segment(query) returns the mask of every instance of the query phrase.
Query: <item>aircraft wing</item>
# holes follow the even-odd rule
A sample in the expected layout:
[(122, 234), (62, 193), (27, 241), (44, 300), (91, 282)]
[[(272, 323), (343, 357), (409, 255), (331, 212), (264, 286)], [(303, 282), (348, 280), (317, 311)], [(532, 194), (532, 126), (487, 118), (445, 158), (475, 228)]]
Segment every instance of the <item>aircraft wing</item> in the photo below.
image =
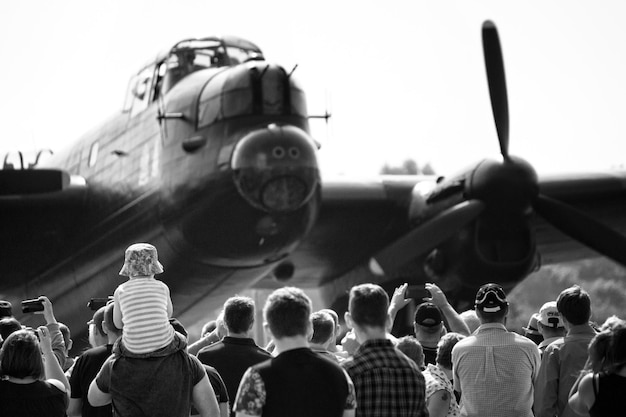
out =
[[(423, 271), (416, 271), (416, 265), (421, 269), (424, 257), (417, 257), (409, 268), (388, 273), (386, 277), (378, 277), (369, 270), (368, 263), (371, 257), (409, 232), (413, 228), (409, 213), (413, 188), (422, 181), (435, 181), (434, 177), (404, 176), (383, 176), (372, 180), (332, 179), (323, 181), (321, 210), (318, 219), (310, 233), (291, 255), (279, 264), (290, 268), (277, 268), (274, 274), (257, 283), (257, 287), (273, 287), (284, 284), (306, 287), (338, 286), (332, 281), (348, 279), (350, 283), (391, 281), (401, 277), (405, 279), (412, 278), (410, 274), (423, 274), (413, 279), (424, 279)], [(609, 173), (554, 175), (539, 177), (540, 192), (545, 196), (561, 201), (593, 218), (619, 233), (626, 235), (626, 172)], [(530, 223), (537, 242), (537, 249), (542, 264), (568, 261), (601, 255), (563, 233), (535, 213)], [(339, 284), (344, 290), (350, 286)], [(285, 270), (293, 275), (284, 276)]]

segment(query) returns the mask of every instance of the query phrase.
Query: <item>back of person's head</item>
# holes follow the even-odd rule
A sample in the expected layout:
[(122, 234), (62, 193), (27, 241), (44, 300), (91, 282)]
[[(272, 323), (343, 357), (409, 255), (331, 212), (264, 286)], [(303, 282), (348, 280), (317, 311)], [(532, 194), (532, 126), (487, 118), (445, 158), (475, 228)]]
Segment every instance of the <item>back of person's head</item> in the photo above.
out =
[(432, 334), (440, 334), (443, 323), (443, 315), (439, 307), (431, 302), (424, 302), (417, 306), (414, 317), (414, 323), (419, 326), (415, 331), (421, 331)]
[(113, 318), (114, 303), (108, 303), (105, 307), (103, 322), (103, 327), (106, 326), (107, 334), (113, 333), (114, 335), (118, 335), (122, 333), (122, 330), (117, 328), (115, 325)]
[(610, 359), (611, 363), (610, 372), (616, 372), (622, 369), (626, 364), (626, 325), (623, 323), (616, 325), (611, 331), (612, 334), (610, 350)]
[(373, 284), (363, 284), (352, 287), (349, 297), (349, 312), (352, 320), (358, 327), (372, 327), (385, 328), (388, 318), (389, 297), (385, 291), (380, 286)]
[(22, 378), (31, 377), (35, 379), (42, 379), (45, 377), (43, 363), (38, 340), (33, 330), (18, 330), (9, 335), (4, 342), (0, 351), (0, 373), (5, 376), (11, 376), (17, 378)]
[(482, 323), (502, 323), (508, 312), (508, 308), (509, 304), (507, 300), (506, 295), (503, 289), (500, 285), (493, 283), (489, 283), (480, 287), (476, 294), (475, 303), (475, 309), (478, 316)]
[(340, 325), (339, 321), (339, 317), (337, 313), (337, 312), (332, 309), (328, 308), (324, 308), (326, 309), (321, 309), (320, 312), (323, 312), (328, 314), (332, 317), (336, 328), (338, 329)]
[(236, 296), (228, 299), (224, 305), (223, 316), (224, 322), (229, 332), (239, 334), (248, 332), (251, 328), (254, 322), (255, 310), (255, 303), (251, 298), (242, 296)]
[(626, 322), (615, 315), (611, 315), (613, 316), (608, 317), (600, 327), (600, 331), (608, 330), (612, 330), (613, 329), (619, 325), (622, 325), (626, 323)]
[(73, 341), (72, 341), (71, 337), (71, 333), (69, 327), (63, 323), (59, 322), (58, 325), (63, 338), (66, 350), (67, 351), (71, 350)]
[(311, 301), (307, 295), (300, 289), (293, 287), (285, 287), (276, 290), (269, 296), (265, 304), (263, 312), (265, 321), (269, 328), (275, 338), (280, 339), (287, 337), (304, 336), (308, 336), (310, 328)]
[(468, 327), (471, 334), (472, 333), (480, 326), (480, 320), (477, 315), (475, 310), (474, 309), (470, 309), (460, 313), (460, 316)]
[(408, 357), (414, 361), (421, 370), (424, 366), (424, 355), (422, 346), (416, 338), (409, 335), (399, 338), (397, 343), (396, 348), (402, 352)]
[(452, 332), (446, 334), (442, 337), (438, 343), (437, 347), (437, 351), (436, 362), (439, 366), (444, 367), (447, 369), (452, 369), (452, 350), (455, 345), (461, 340), (465, 338), (465, 336), (461, 334)]
[(588, 323), (591, 316), (591, 305), (590, 298), (587, 292), (583, 290), (580, 286), (575, 285), (562, 291), (557, 298), (557, 309), (564, 319), (572, 325), (580, 325)]
[(599, 373), (607, 370), (607, 368), (610, 364), (609, 359), (612, 335), (611, 330), (605, 331), (596, 334), (589, 344), (588, 351), (589, 354), (588, 359), (588, 363), (591, 370), (595, 373)]
[(102, 306), (104, 307), (99, 308), (94, 314), (91, 322), (95, 327), (100, 335), (105, 335), (105, 333), (103, 329), (102, 324), (103, 323), (105, 314), (106, 306)]
[(16, 331), (21, 330), (21, 326), (20, 322), (16, 319), (12, 317), (6, 317), (0, 320), (0, 336), (3, 341), (7, 339), (9, 335)]
[(4, 300), (0, 300), (0, 318), (11, 317), (13, 317), (12, 308), (12, 304), (8, 301)]
[(318, 311), (311, 314), (310, 318), (312, 326), (313, 332), (310, 342), (316, 344), (324, 344), (328, 342), (334, 335), (335, 323), (331, 315), (323, 311)]

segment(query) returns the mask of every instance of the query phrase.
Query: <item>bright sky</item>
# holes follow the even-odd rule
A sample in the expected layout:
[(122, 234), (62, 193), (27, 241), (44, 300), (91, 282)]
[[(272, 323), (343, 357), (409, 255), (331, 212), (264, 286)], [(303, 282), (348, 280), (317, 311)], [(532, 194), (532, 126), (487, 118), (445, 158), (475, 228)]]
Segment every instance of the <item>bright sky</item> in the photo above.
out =
[(0, 106), (0, 150), (60, 149), (121, 108), (129, 77), (158, 52), (183, 38), (230, 34), (247, 38), (262, 47), (267, 59), (290, 68), (298, 64), (295, 74), (307, 92), (310, 113), (323, 114), (327, 103), (333, 115), (328, 130), (322, 121), (312, 121), (314, 136), (323, 143), (320, 159), (325, 173), (376, 174), (386, 161), (396, 165), (409, 156), (422, 164), (429, 161), (440, 174), (450, 174), (484, 157), (498, 157), (498, 145), (489, 102), (481, 45), (481, 23), (490, 18), (498, 25), (504, 53), (511, 120), (511, 153), (528, 159), (540, 173), (607, 169), (626, 164), (626, 2), (620, 0), (595, 2), (580, 0), (527, 1), (443, 0), (331, 1), (299, 2), (291, 0), (237, 1), (162, 0), (136, 1), (5, 1), (0, 10), (0, 78), (2, 82)]

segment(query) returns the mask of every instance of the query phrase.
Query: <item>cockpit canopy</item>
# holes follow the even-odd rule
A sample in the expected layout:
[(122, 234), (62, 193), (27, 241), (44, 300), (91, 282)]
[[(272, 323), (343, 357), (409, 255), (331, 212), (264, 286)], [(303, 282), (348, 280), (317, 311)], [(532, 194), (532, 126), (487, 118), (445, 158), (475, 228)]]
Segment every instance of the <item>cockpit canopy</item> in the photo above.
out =
[(250, 42), (236, 37), (215, 38), (215, 37), (199, 39), (190, 39), (179, 42), (169, 51), (168, 55), (164, 61), (165, 65), (163, 76), (162, 93), (167, 92), (181, 79), (193, 72), (203, 69), (215, 67), (232, 66), (252, 60), (259, 60), (264, 58), (262, 52), (257, 46)]
[(152, 61), (142, 68), (131, 80), (123, 111), (131, 111), (131, 117), (141, 112), (152, 102), (175, 86), (178, 82), (191, 73), (208, 68), (217, 68), (227, 66), (235, 66), (242, 63), (254, 60), (263, 60), (263, 54), (260, 48), (252, 42), (233, 36), (226, 36), (222, 37), (210, 37), (198, 39), (187, 39), (179, 42), (170, 49), (160, 54)]

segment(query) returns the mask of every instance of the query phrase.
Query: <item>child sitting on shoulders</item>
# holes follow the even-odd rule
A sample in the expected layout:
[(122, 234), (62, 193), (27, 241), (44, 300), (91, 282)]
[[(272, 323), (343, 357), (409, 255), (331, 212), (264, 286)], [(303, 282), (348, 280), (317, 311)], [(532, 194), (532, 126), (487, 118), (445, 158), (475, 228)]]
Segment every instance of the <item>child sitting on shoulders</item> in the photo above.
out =
[(123, 329), (122, 340), (123, 347), (122, 351), (128, 351), (132, 354), (145, 354), (156, 351), (170, 345), (174, 342), (175, 332), (169, 321), (173, 311), (169, 288), (166, 284), (155, 279), (154, 276), (163, 272), (163, 267), (158, 260), (157, 250), (153, 245), (145, 243), (135, 243), (127, 248), (125, 252), (125, 261), (119, 275), (128, 276), (130, 280), (118, 286), (114, 293), (114, 323), (117, 328)]

